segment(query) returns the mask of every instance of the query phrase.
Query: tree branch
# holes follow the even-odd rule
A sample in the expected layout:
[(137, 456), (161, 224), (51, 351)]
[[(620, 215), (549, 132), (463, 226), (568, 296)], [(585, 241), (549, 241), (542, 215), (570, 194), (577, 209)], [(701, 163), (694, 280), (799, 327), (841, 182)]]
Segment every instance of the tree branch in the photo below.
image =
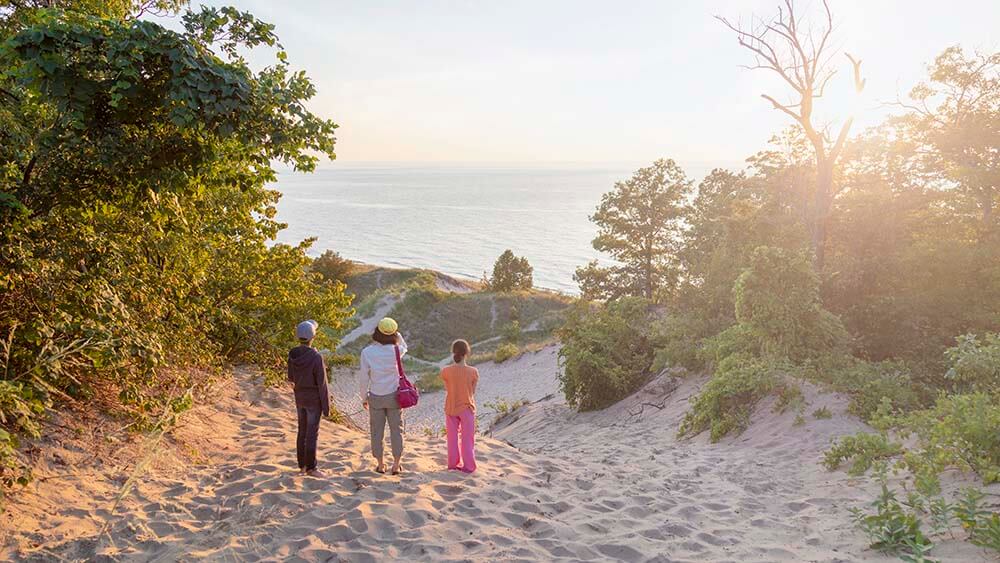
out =
[(3, 88), (0, 88), (0, 93), (1, 93), (7, 96), (16, 102), (20, 102), (20, 97), (19, 97), (13, 93)]
[(830, 152), (830, 158), (835, 163), (845, 143), (851, 127), (853, 123), (854, 117), (852, 116), (847, 119), (842, 125), (836, 141)]
[(798, 122), (802, 122), (802, 117), (794, 112), (786, 105), (782, 104), (772, 97), (766, 94), (762, 94), (761, 97), (771, 102), (774, 108), (782, 111), (790, 116)]
[(37, 162), (37, 155), (33, 155), (26, 166), (23, 173), (22, 182), (22, 189), (27, 190), (30, 182), (32, 172)]

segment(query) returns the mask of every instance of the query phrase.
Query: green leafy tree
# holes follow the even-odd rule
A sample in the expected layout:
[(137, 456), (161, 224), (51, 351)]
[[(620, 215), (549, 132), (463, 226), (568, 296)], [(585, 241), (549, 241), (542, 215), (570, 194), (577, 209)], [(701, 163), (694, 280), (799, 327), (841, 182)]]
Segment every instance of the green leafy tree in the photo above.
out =
[(614, 190), (605, 194), (591, 220), (598, 225), (599, 234), (593, 241), (594, 249), (608, 253), (619, 264), (612, 266), (601, 266), (595, 261), (576, 271), (574, 278), (579, 284), (585, 298), (613, 300), (623, 296), (640, 296), (650, 299), (659, 299), (661, 292), (670, 292), (675, 287), (679, 271), (677, 252), (685, 213), (684, 201), (690, 191), (691, 183), (674, 161), (660, 159), (651, 166), (637, 170), (630, 179), (616, 183)]
[(487, 285), (492, 291), (504, 292), (531, 289), (533, 285), (533, 269), (525, 257), (516, 257), (511, 249), (507, 249), (496, 260)]
[[(173, 391), (199, 387), (192, 368), (216, 368), (239, 358), (253, 360), (273, 373), (294, 338), (294, 323), (310, 317), (335, 330), (343, 320), (349, 303), (342, 286), (307, 271), (310, 240), (294, 246), (272, 243), (282, 225), (274, 220), (278, 193), (265, 187), (276, 178), (270, 163), (280, 160), (308, 172), (322, 155), (334, 158), (335, 123), (308, 112), (306, 104), (316, 91), (304, 73), (291, 71), (271, 26), (233, 8), (204, 8), (183, 14), (181, 32), (137, 19), (145, 10), (177, 10), (183, 2), (88, 1), (51, 3), (27, 1), (0, 6), (0, 253), (0, 422), (9, 430), (35, 435), (38, 417), (63, 401), (95, 402), (136, 419), (135, 428), (146, 428), (175, 397)], [(278, 49), (275, 64), (253, 71), (240, 54), (258, 45)], [(14, 437), (5, 430), (0, 436), (0, 463)]]
[(929, 164), (956, 184), (978, 216), (980, 236), (988, 240), (996, 235), (998, 221), (996, 209), (1000, 202), (1000, 152), (997, 147), (1000, 136), (1000, 52), (966, 54), (961, 47), (955, 46), (944, 50), (929, 68), (929, 80), (916, 85), (909, 94), (909, 100), (897, 103), (910, 112), (903, 119), (911, 128), (910, 132), (928, 149), (925, 154), (930, 160)]
[(356, 267), (354, 262), (344, 258), (338, 253), (331, 250), (327, 250), (322, 254), (313, 260), (309, 270), (318, 273), (325, 279), (332, 282), (345, 282), (348, 277), (355, 271)]

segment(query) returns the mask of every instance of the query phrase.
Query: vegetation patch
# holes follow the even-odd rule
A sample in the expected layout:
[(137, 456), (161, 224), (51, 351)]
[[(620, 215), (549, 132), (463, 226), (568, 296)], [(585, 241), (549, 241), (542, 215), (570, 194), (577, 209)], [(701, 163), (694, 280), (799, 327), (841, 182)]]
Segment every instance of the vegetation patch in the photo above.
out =
[(840, 468), (843, 463), (850, 462), (849, 474), (857, 476), (865, 474), (873, 465), (874, 461), (889, 459), (901, 455), (903, 451), (901, 444), (891, 441), (883, 434), (862, 432), (855, 435), (843, 437), (826, 452), (823, 459), (823, 465), (830, 471)]
[(563, 369), (560, 375), (560, 385), (569, 404), (581, 410), (592, 410), (606, 407), (622, 399), (639, 388), (648, 379), (654, 355), (653, 343), (650, 339), (648, 329), (653, 317), (651, 303), (643, 298), (624, 298), (604, 305), (591, 305), (584, 302), (569, 311), (565, 326), (557, 332), (563, 344), (559, 353)]
[(693, 402), (689, 411), (685, 416), (678, 432), (679, 436), (690, 436), (709, 429), (711, 441), (715, 442), (731, 432), (741, 432), (749, 426), (751, 414), (761, 400), (785, 385), (784, 380), (794, 368), (788, 362), (759, 360), (748, 356), (733, 355), (726, 358)]
[(499, 346), (493, 354), (493, 361), (497, 363), (502, 363), (519, 355), (520, 351), (517, 345), (509, 343), (506, 343)]

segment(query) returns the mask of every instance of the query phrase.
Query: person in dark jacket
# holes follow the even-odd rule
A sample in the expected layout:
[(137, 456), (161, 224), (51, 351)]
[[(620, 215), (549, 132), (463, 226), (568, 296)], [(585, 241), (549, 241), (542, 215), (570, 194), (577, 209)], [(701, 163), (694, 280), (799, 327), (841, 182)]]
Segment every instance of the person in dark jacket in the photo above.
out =
[(288, 380), (293, 384), (298, 420), (297, 449), (297, 460), (300, 473), (312, 476), (322, 476), (317, 468), (316, 457), (320, 416), (329, 416), (329, 396), (325, 365), (322, 355), (311, 346), (319, 324), (312, 320), (307, 320), (297, 325), (295, 334), (301, 344), (290, 350), (288, 357)]

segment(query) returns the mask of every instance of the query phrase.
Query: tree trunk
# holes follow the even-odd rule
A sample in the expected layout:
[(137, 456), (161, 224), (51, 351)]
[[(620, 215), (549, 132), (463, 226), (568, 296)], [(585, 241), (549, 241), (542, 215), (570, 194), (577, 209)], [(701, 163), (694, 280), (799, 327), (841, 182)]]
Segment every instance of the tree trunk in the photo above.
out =
[(811, 227), (812, 241), (814, 256), (814, 266), (817, 274), (822, 275), (825, 264), (826, 255), (827, 227), (832, 202), (833, 186), (833, 162), (827, 158), (822, 158), (817, 154), (817, 181), (814, 199), (813, 219)]

